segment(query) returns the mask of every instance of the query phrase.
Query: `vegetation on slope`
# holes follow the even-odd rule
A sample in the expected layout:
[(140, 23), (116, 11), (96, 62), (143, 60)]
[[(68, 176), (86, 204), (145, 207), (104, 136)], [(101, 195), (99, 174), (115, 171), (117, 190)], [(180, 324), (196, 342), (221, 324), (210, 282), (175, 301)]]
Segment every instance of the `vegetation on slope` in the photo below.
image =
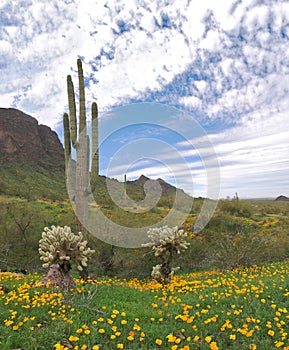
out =
[(17, 161), (19, 162), (7, 162), (3, 165), (0, 166), (0, 195), (16, 196), (32, 200), (43, 198), (41, 199), (60, 200), (64, 200), (67, 196), (64, 171), (60, 170), (49, 171), (43, 167), (33, 162)]
[[(197, 218), (203, 202), (203, 199), (195, 199), (192, 210), (184, 225), (184, 229), (188, 230), (190, 246), (185, 254), (179, 256), (176, 265), (188, 271), (193, 269), (230, 268), (240, 265), (250, 266), (252, 264), (286, 259), (289, 255), (289, 208), (287, 202), (264, 201), (242, 201), (238, 204), (231, 200), (221, 201), (213, 217), (201, 234), (195, 235), (191, 230)], [(38, 251), (38, 242), (45, 226), (58, 225), (62, 226), (68, 225), (75, 231), (74, 213), (69, 201), (59, 201), (43, 200), (29, 201), (24, 199), (2, 196), (0, 202), (0, 269), (12, 270), (25, 268), (29, 270), (39, 270), (41, 266)], [(90, 271), (97, 274), (117, 275), (123, 277), (131, 277), (135, 276), (142, 278), (150, 275), (151, 268), (158, 262), (146, 248), (134, 249), (129, 249), (112, 246), (101, 241), (93, 236), (89, 236), (90, 246), (97, 251), (92, 260)], [(149, 225), (160, 220), (171, 210), (166, 207), (157, 207), (143, 214), (129, 213), (109, 205), (102, 208), (104, 214), (114, 221), (130, 227), (137, 227), (141, 225)], [(251, 216), (242, 216), (246, 207)], [(96, 210), (92, 206), (89, 210)]]

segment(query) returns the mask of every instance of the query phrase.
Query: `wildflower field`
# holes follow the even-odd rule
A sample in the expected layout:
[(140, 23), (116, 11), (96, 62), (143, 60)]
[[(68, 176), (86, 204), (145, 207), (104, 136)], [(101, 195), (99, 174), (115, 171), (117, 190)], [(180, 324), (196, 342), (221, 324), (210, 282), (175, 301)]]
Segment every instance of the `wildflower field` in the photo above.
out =
[(170, 349), (174, 350), (211, 349), (249, 349), (254, 350), (289, 349), (289, 304), (289, 261), (284, 261), (261, 266), (223, 271), (201, 272), (175, 276), (170, 284), (163, 286), (151, 280), (104, 278), (89, 281), (85, 284), (77, 279), (77, 288), (69, 291), (63, 291), (52, 287), (48, 288), (41, 286), (37, 283), (42, 276), (34, 274), (24, 276), (6, 272), (0, 272), (0, 283), (10, 290), (0, 290), (0, 350), (25, 349), (58, 349)]

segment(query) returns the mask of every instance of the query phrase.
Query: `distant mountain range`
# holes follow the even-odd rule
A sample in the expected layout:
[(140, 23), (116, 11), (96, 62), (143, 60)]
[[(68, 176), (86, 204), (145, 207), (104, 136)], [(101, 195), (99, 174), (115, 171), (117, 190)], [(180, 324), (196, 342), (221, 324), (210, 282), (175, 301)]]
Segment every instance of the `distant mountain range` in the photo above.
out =
[[(12, 195), (32, 199), (38, 198), (60, 200), (67, 198), (65, 179), (64, 150), (56, 132), (52, 131), (48, 126), (43, 125), (39, 125), (36, 119), (16, 109), (10, 109), (0, 108), (0, 195)], [(127, 181), (127, 191), (129, 196), (136, 200), (141, 200), (145, 197), (144, 190), (144, 185), (150, 179), (142, 174), (137, 180), (131, 181)], [(181, 194), (185, 200), (191, 198), (189, 195), (185, 194), (183, 190), (178, 189), (159, 178), (152, 181), (160, 185), (162, 192), (162, 198), (166, 202), (174, 197), (176, 193)], [(100, 187), (97, 191), (99, 199), (105, 202), (111, 202), (108, 198), (107, 192), (105, 189), (106, 183), (118, 182), (118, 181), (101, 176)]]
[(283, 195), (278, 196), (275, 200), (276, 201), (289, 201), (289, 198)]

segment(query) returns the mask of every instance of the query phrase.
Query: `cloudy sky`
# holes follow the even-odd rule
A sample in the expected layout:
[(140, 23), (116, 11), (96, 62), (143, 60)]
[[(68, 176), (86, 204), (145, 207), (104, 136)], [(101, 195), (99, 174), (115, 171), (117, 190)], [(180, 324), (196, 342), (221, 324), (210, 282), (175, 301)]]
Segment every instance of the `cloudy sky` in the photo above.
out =
[[(240, 198), (257, 197), (275, 197), (280, 194), (289, 195), (289, 132), (288, 128), (289, 98), (289, 2), (278, 0), (240, 0), (234, 1), (196, 0), (85, 0), (0, 0), (0, 106), (17, 108), (37, 118), (39, 122), (50, 126), (62, 137), (62, 114), (67, 111), (66, 76), (70, 73), (76, 82), (76, 58), (82, 58), (85, 75), (88, 112), (91, 101), (98, 101), (100, 113), (100, 134), (112, 122), (110, 142), (104, 139), (101, 149), (101, 172), (120, 179), (126, 171), (129, 178), (136, 178), (142, 173), (155, 178), (160, 177), (173, 182), (195, 196), (209, 194), (209, 186), (216, 188), (220, 180), (220, 197), (233, 196), (237, 191)], [(116, 129), (116, 120), (122, 119), (125, 111), (130, 124), (120, 123), (120, 130)], [(149, 107), (150, 117), (143, 112), (147, 102), (157, 103)], [(139, 159), (127, 157), (125, 168), (123, 154), (135, 154)], [(148, 150), (153, 143), (155, 152)], [(123, 109), (133, 104), (133, 109)], [(116, 151), (125, 146), (122, 152)]]

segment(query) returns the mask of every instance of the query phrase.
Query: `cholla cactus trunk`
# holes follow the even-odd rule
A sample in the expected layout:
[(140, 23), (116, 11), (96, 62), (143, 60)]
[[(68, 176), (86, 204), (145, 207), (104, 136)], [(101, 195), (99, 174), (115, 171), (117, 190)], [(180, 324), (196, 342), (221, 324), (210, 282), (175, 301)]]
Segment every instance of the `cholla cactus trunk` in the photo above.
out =
[(165, 253), (161, 254), (160, 257), (162, 261), (161, 268), (160, 270), (162, 274), (164, 277), (164, 283), (168, 283), (172, 274), (172, 267), (171, 265), (173, 258), (174, 253), (176, 253), (176, 249), (172, 246), (168, 248), (166, 252), (167, 254), (167, 256), (165, 256)]

